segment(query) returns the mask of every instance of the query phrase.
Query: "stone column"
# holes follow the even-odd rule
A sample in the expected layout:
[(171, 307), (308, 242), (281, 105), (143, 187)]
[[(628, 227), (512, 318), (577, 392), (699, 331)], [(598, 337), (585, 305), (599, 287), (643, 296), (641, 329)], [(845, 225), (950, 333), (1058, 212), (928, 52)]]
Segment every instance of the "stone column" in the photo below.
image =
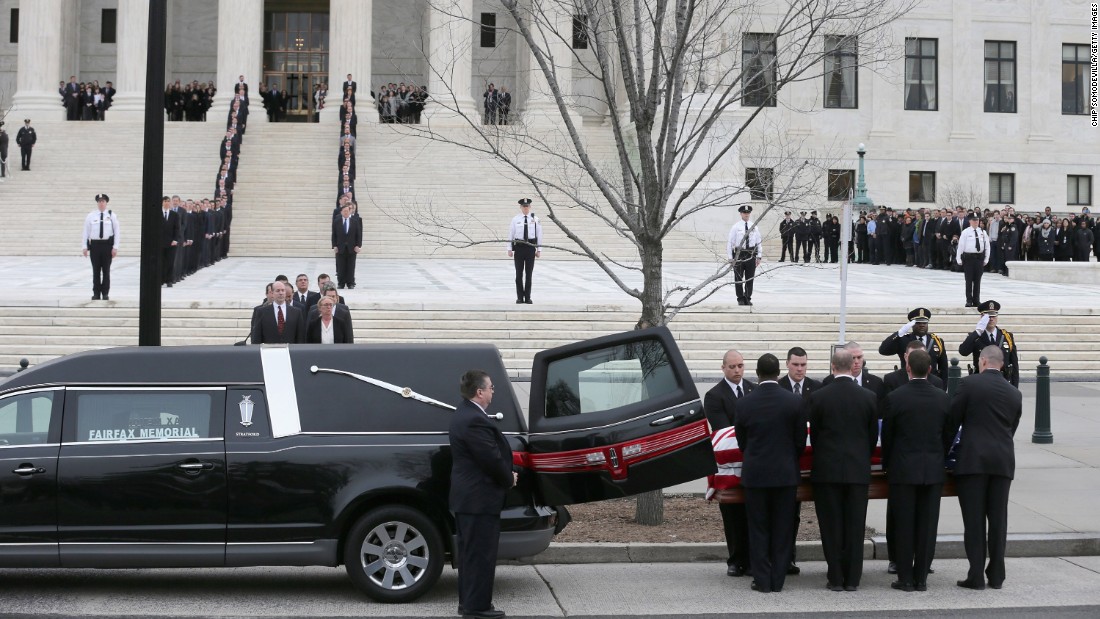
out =
[(227, 113), (234, 93), (233, 88), (242, 74), (249, 86), (250, 123), (268, 122), (260, 101), (258, 85), (263, 81), (262, 62), (264, 0), (218, 0), (218, 26), (217, 39), (218, 53), (216, 82), (218, 91), (211, 109), (211, 118), (220, 118)]
[(39, 0), (32, 2), (23, 2), (19, 12), (19, 30), (21, 34), (18, 47), (16, 91), (12, 99), (12, 108), (8, 119), (18, 119), (12, 123), (13, 127), (20, 125), (23, 118), (31, 118), (33, 122), (65, 120), (65, 109), (61, 105), (61, 97), (57, 90), (59, 80), (67, 81), (67, 76), (61, 77), (61, 57), (62, 13), (68, 8), (66, 0)]
[(465, 115), (475, 122), (480, 118), (480, 111), (473, 98), (472, 85), (472, 48), (475, 25), (472, 19), (472, 0), (431, 0), (428, 9), (429, 33), (428, 68), (428, 93), (430, 98), (424, 111), (429, 123), (440, 125), (464, 125), (467, 121), (460, 116)]
[(118, 30), (116, 84), (117, 91), (111, 108), (107, 116), (108, 121), (144, 122), (144, 115), (147, 77), (149, 5), (145, 0), (118, 0)]
[(373, 0), (330, 0), (329, 39), (330, 43), (329, 62), (328, 92), (325, 109), (321, 113), (321, 123), (334, 124), (339, 122), (339, 108), (343, 99), (342, 86), (349, 72), (357, 83), (356, 110), (359, 122), (377, 122), (377, 115), (374, 111), (370, 92), (372, 88), (372, 44)]
[[(568, 114), (574, 123), (580, 125), (580, 115), (575, 111), (573, 100), (573, 75), (572, 68), (574, 57), (572, 47), (573, 14), (570, 8), (556, 0), (544, 2), (532, 2), (531, 17), (531, 28), (549, 67), (553, 72), (561, 94), (567, 105)], [(529, 126), (561, 126), (562, 117), (546, 76), (534, 52), (528, 48), (527, 92), (523, 112), (524, 123)]]
[(1061, 92), (1060, 75), (1050, 69), (1051, 59), (1061, 59), (1060, 40), (1044, 36), (1050, 27), (1050, 16), (1045, 1), (1033, 0), (1030, 9), (1029, 41), (1030, 47), (1026, 56), (1030, 58), (1026, 65), (1021, 61), (1023, 46), (1017, 43), (1017, 75), (1031, 76), (1031, 79), (1018, 79), (1016, 85), (1017, 113), (1027, 111), (1028, 143), (1045, 143), (1054, 141), (1050, 131), (1050, 121), (1052, 110), (1060, 110), (1060, 101), (1056, 96)]
[[(952, 3), (952, 26), (951, 45), (949, 49), (941, 44), (938, 51), (939, 109), (944, 110), (949, 104), (951, 112), (952, 129), (949, 135), (949, 142), (976, 140), (974, 119), (975, 109), (980, 110), (982, 100), (984, 63), (979, 63), (976, 59), (966, 62), (954, 62), (949, 66), (952, 73), (951, 90), (947, 91), (942, 79), (942, 73), (948, 58), (956, 59), (971, 58), (974, 54), (970, 37), (972, 30), (972, 6), (967, 2)], [(944, 95), (949, 92), (950, 96), (948, 101)]]

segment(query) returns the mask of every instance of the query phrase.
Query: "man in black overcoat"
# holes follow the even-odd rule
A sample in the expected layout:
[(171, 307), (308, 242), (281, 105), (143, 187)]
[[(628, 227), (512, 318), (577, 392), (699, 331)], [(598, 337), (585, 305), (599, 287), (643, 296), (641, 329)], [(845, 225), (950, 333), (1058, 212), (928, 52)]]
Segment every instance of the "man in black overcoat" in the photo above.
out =
[(355, 285), (355, 272), (356, 258), (362, 246), (361, 229), (358, 221), (351, 216), (352, 209), (349, 203), (345, 203), (340, 210), (340, 216), (333, 220), (331, 240), (336, 262), (337, 279), (340, 288), (354, 289)]
[[(787, 354), (786, 365), (788, 372), (777, 381), (780, 387), (801, 397), (804, 401), (808, 400), (810, 395), (822, 387), (820, 382), (807, 376), (808, 362), (808, 354), (802, 347), (792, 347)], [(797, 548), (796, 546), (787, 569), (787, 575), (796, 575), (800, 573), (800, 569), (797, 565)], [(795, 525), (792, 535), (797, 537), (800, 519), (801, 503), (799, 503), (795, 511)]]
[[(964, 526), (964, 545), (970, 566), (967, 578), (956, 583), (962, 588), (985, 589), (987, 578), (989, 586), (1000, 589), (1005, 578), (1005, 556), (1009, 491), (1015, 468), (1013, 437), (1022, 417), (1022, 397), (1020, 391), (1005, 380), (1001, 372), (1004, 356), (1002, 350), (995, 346), (986, 346), (979, 355), (979, 373), (963, 379), (951, 403), (952, 436), (959, 425), (963, 428), (954, 474)], [(988, 551), (989, 562), (983, 579), (982, 567)]]
[(180, 218), (179, 213), (171, 209), (171, 202), (169, 196), (163, 196), (162, 201), (162, 216), (160, 242), (162, 274), (162, 285), (173, 287), (173, 269), (175, 262), (176, 251), (183, 240), (182, 224)]
[[(912, 340), (906, 345), (902, 360), (902, 367), (884, 376), (883, 381), (886, 396), (898, 388), (908, 383), (910, 378), (907, 368), (908, 368), (909, 357), (912, 352), (918, 350), (928, 352), (920, 341)], [(934, 369), (929, 374), (927, 378), (928, 382), (941, 390), (945, 389), (943, 381), (936, 375)], [(933, 361), (933, 368), (936, 366)]]
[(450, 482), (449, 507), (455, 515), (457, 534), (457, 555), (459, 598), (459, 615), (475, 618), (502, 618), (505, 614), (492, 606), (492, 598), (500, 530), (500, 517), (507, 491), (515, 485), (518, 477), (512, 468), (512, 450), (495, 422), (488, 419), (488, 408), (492, 400), (494, 388), (490, 376), (482, 370), (469, 370), (463, 376), (460, 383), (462, 401), (453, 415), (449, 431), (452, 465)]
[(883, 466), (887, 473), (890, 488), (888, 526), (893, 529), (894, 553), (898, 577), (892, 586), (903, 591), (925, 590), (929, 571), (935, 549), (946, 453), (954, 437), (949, 420), (949, 399), (944, 391), (928, 382), (932, 358), (924, 350), (916, 349), (907, 354), (908, 382), (890, 393), (885, 400), (882, 434)]
[[(254, 308), (251, 337), (252, 344), (293, 344), (306, 342), (306, 328), (304, 318), (304, 314), (290, 303), (287, 296), (289, 286), (277, 281), (273, 283), (273, 302), (269, 305), (264, 305)], [(282, 325), (278, 324), (282, 316)]]
[(749, 529), (750, 562), (753, 576), (752, 589), (763, 592), (778, 592), (782, 590), (793, 553), (797, 510), (796, 491), (801, 478), (799, 459), (806, 447), (806, 432), (802, 398), (786, 391), (778, 385), (779, 363), (775, 355), (765, 354), (759, 358), (756, 371), (759, 381), (757, 388), (738, 403), (735, 413), (735, 425), (738, 443), (743, 455), (741, 482), (744, 488)]
[[(750, 381), (743, 379), (744, 367), (744, 357), (736, 350), (730, 350), (725, 353), (722, 363), (723, 378), (704, 395), (704, 411), (713, 432), (734, 425), (737, 400), (751, 392), (756, 385)], [(719, 508), (722, 519), (728, 554), (727, 563), (727, 576), (740, 577), (749, 572), (750, 564), (747, 512), (744, 503), (720, 503)]]
[(813, 462), (811, 475), (823, 551), (828, 565), (827, 586), (832, 591), (855, 591), (859, 588), (863, 564), (863, 548), (871, 457), (878, 438), (878, 412), (877, 397), (867, 389), (860, 388), (852, 376), (853, 353), (845, 348), (832, 353), (831, 364), (834, 381), (811, 395), (808, 405)]

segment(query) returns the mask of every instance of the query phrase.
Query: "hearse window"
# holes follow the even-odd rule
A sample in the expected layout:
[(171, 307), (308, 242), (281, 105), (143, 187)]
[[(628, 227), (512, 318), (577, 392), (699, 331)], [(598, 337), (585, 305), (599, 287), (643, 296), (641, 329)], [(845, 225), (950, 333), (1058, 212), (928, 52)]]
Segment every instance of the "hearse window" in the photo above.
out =
[(77, 398), (75, 442), (93, 442), (139, 440), (175, 440), (220, 437), (220, 430), (212, 431), (212, 397), (209, 393), (195, 392), (125, 392), (103, 393), (80, 393)]
[(666, 351), (659, 340), (644, 340), (597, 350), (551, 362), (548, 367), (545, 416), (549, 418), (600, 412), (674, 393), (679, 388)]
[(0, 400), (0, 446), (46, 444), (47, 440), (53, 406), (54, 392), (37, 392)]

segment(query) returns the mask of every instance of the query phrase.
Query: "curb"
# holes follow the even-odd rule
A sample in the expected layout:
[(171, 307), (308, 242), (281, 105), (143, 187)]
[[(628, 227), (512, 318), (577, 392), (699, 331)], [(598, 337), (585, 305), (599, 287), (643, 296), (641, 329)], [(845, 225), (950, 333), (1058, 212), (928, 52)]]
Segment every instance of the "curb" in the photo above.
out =
[[(547, 549), (538, 555), (505, 563), (527, 565), (558, 564), (724, 562), (727, 557), (726, 543), (552, 543)], [(1088, 556), (1100, 555), (1100, 533), (1069, 533), (1035, 534), (1008, 534), (1006, 556), (1013, 558)], [(936, 559), (966, 559), (962, 535), (943, 535), (937, 538)], [(801, 541), (796, 544), (797, 561), (824, 561), (820, 541)], [(864, 541), (863, 556), (865, 560), (885, 560), (887, 556), (885, 536), (877, 536)]]

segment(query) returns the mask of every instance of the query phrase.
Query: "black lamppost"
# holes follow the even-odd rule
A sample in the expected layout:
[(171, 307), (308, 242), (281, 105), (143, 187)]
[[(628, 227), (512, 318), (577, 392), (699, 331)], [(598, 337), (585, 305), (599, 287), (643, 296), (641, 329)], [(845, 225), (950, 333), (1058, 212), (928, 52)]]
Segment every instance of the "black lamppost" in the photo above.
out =
[(139, 295), (139, 329), (138, 344), (144, 346), (159, 346), (161, 342), (161, 280), (162, 266), (160, 246), (161, 218), (161, 199), (163, 192), (164, 122), (163, 112), (166, 52), (165, 41), (167, 33), (167, 0), (150, 0), (148, 37), (144, 132), (143, 173), (141, 204), (140, 290)]

